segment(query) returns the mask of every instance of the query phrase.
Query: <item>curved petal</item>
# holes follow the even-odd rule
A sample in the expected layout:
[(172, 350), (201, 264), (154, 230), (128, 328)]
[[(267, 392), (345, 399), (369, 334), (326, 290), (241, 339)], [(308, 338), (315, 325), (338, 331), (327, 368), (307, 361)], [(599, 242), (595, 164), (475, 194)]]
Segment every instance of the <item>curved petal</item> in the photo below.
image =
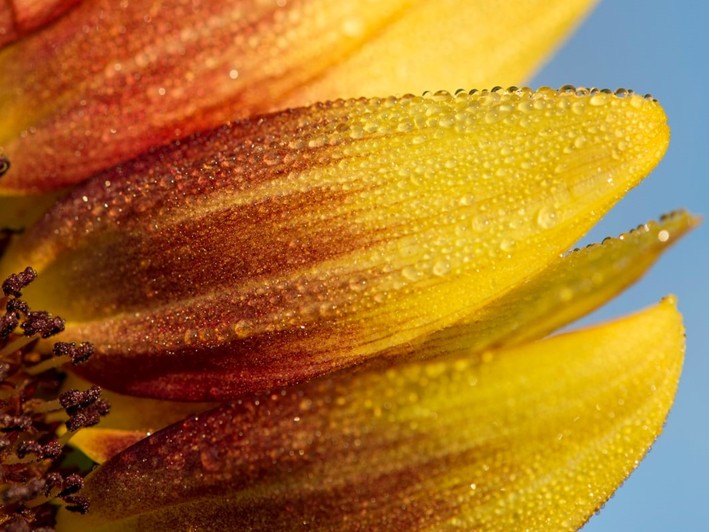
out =
[[(118, 2), (111, 0), (86, 0), (57, 23), (0, 52), (0, 144), (14, 165), (0, 183), (0, 192), (34, 193), (80, 182), (93, 173), (153, 147), (227, 121), (277, 109), (346, 96), (389, 94), (435, 87), (486, 86), (491, 78), (518, 83), (563, 35), (570, 25), (586, 11), (592, 0), (530, 1), (524, 4), (478, 1), (445, 3), (408, 0), (361, 0), (357, 1), (297, 0), (274, 2), (235, 0), (199, 3), (189, 0)], [(423, 33), (437, 40), (435, 48), (419, 35)], [(395, 76), (389, 69), (391, 64), (400, 65)]]
[(336, 97), (377, 96), (403, 90), (413, 93), (421, 93), (435, 87), (454, 91), (462, 87), (487, 88), (516, 85), (529, 78), (534, 71), (553, 51), (570, 31), (597, 2), (593, 0), (577, 0), (562, 2), (527, 0), (522, 2), (440, 0), (419, 2), (407, 9), (406, 15), (396, 18), (382, 31), (374, 35), (346, 57), (285, 97), (285, 106), (289, 107)]
[[(607, 237), (601, 244), (593, 244), (565, 255), (538, 274), (525, 281), (461, 322), (433, 334), (414, 348), (406, 345), (406, 350), (418, 357), (425, 358), (464, 352), (483, 357), (485, 350), (515, 345), (538, 339), (586, 315), (607, 302), (642, 276), (668, 247), (676, 242), (699, 223), (699, 219), (683, 210), (662, 216), (658, 222), (651, 221), (615, 238)], [(401, 347), (382, 353), (381, 359), (373, 360), (369, 367), (379, 364), (388, 364), (387, 358), (396, 358), (403, 355)]]
[(91, 509), (87, 517), (61, 516), (60, 525), (69, 530), (82, 527), (92, 529), (182, 530), (191, 528), (269, 530), (290, 529), (304, 524), (315, 530), (412, 529), (459, 527), (470, 529), (576, 529), (602, 505), (637, 464), (658, 435), (673, 400), (682, 365), (684, 342), (681, 319), (670, 299), (641, 313), (603, 326), (489, 354), (480, 365), (463, 356), (399, 366), (383, 374), (372, 372), (314, 383), (224, 406), (167, 428), (114, 457), (88, 477), (82, 494), (90, 499)]
[[(427, 359), (437, 356), (464, 353), (469, 360), (480, 359), (490, 347), (508, 346), (535, 339), (584, 315), (613, 297), (644, 273), (664, 250), (698, 224), (698, 220), (684, 211), (663, 216), (658, 222), (649, 222), (616, 238), (608, 238), (601, 244), (574, 251), (487, 307), (465, 322), (433, 334), (418, 347), (405, 346), (408, 359)], [(71, 443), (96, 462), (101, 463), (145, 437), (170, 424), (210, 408), (210, 403), (183, 403), (134, 398), (104, 391), (103, 396), (111, 405), (111, 415), (102, 421), (101, 426), (83, 429), (73, 436)], [(71, 377), (63, 387), (88, 389), (88, 383), (76, 383), (77, 377)], [(380, 363), (374, 360), (374, 364), (359, 366), (370, 370)], [(381, 357), (391, 357), (394, 353), (386, 352)]]
[(0, 48), (52, 22), (83, 0), (4, 0), (0, 5)]
[(554, 261), (660, 160), (669, 138), (664, 112), (656, 102), (636, 96), (543, 89), (332, 102), (237, 123), (189, 139), (99, 175), (58, 204), (6, 255), (2, 271), (19, 271), (30, 263), (41, 275), (25, 293), (33, 306), (51, 309), (68, 320), (65, 337), (92, 341), (98, 351), (82, 371), (91, 381), (132, 394), (206, 401), (294, 382), (362, 361), (385, 349), (408, 343), (464, 319)]
[[(102, 419), (100, 425), (95, 427), (82, 428), (71, 437), (70, 444), (81, 451), (94, 462), (102, 463), (121, 451), (163, 428), (185, 418), (217, 406), (213, 403), (204, 403), (167, 401), (139, 398), (117, 394), (107, 390), (102, 390), (102, 398), (111, 405), (110, 415)], [(87, 389), (90, 384), (73, 375), (68, 375), (62, 389)]]

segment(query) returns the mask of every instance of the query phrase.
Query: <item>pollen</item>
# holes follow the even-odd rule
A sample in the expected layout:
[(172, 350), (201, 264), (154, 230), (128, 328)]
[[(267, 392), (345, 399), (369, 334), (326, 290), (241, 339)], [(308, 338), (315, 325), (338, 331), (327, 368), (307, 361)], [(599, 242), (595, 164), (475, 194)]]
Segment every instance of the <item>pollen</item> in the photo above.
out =
[[(60, 369), (65, 363), (79, 364), (87, 361), (93, 353), (93, 345), (89, 343), (57, 342), (48, 350), (40, 342), (61, 332), (64, 328), (64, 320), (45, 311), (33, 311), (22, 297), (22, 292), (37, 276), (35, 270), (29, 267), (21, 272), (9, 275), (2, 284), (3, 295), (0, 299), (0, 307), (6, 311), (0, 317), (0, 477), (3, 481), (0, 485), (0, 522), (5, 529), (24, 530), (53, 527), (57, 503), (61, 501), (67, 510), (86, 514), (89, 501), (77, 493), (83, 488), (83, 475), (61, 469), (61, 464), (68, 453), (65, 445), (77, 430), (97, 424), (110, 410), (110, 406), (101, 396), (101, 389), (96, 385), (85, 391), (69, 390), (60, 393), (63, 375)], [(56, 431), (65, 424), (66, 433), (59, 438)]]

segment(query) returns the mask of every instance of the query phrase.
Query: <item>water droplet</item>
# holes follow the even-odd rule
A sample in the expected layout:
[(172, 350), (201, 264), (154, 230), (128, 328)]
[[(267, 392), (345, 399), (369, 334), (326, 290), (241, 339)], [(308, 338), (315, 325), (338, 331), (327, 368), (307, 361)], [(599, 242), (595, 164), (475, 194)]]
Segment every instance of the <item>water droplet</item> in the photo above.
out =
[(517, 107), (518, 110), (524, 113), (528, 113), (532, 111), (533, 109), (533, 102), (529, 100), (525, 100), (521, 102), (520, 102)]
[(471, 195), (467, 195), (461, 197), (458, 202), (460, 206), (469, 206), (473, 204), (474, 202), (475, 197)]
[(577, 101), (573, 103), (571, 107), (572, 111), (576, 114), (581, 114), (584, 112), (585, 108), (585, 103), (582, 101)]
[(439, 261), (434, 264), (432, 269), (432, 273), (436, 276), (440, 277), (444, 276), (449, 272), (451, 268), (450, 264), (446, 261)]
[(504, 252), (510, 252), (514, 249), (515, 245), (515, 242), (511, 240), (502, 240), (500, 243), (500, 249)]
[(666, 230), (662, 230), (658, 233), (657, 237), (660, 242), (667, 242), (669, 239), (670, 235), (668, 231)]
[(557, 213), (552, 207), (548, 206), (542, 206), (537, 215), (537, 225), (542, 229), (549, 229), (556, 225), (557, 221)]
[(491, 112), (486, 113), (484, 117), (484, 122), (488, 124), (492, 124), (498, 121), (498, 117), (497, 113), (491, 111)]
[(324, 318), (330, 317), (335, 313), (336, 307), (333, 303), (327, 302), (323, 302), (325, 303), (320, 304), (318, 308), (319, 315)]
[(279, 154), (274, 152), (268, 152), (264, 154), (263, 159), (264, 164), (268, 166), (272, 166), (278, 164), (280, 160)]
[(199, 337), (197, 331), (192, 329), (187, 329), (184, 334), (184, 338), (183, 338), (185, 345), (189, 345), (193, 344), (198, 341)]
[(477, 217), (473, 221), (473, 228), (478, 231), (482, 231), (487, 228), (491, 221), (490, 217), (487, 215), (482, 215)]
[(323, 136), (319, 136), (312, 139), (308, 141), (308, 146), (311, 148), (315, 148), (320, 147), (326, 144), (328, 140), (327, 137)]
[(587, 140), (585, 136), (581, 135), (577, 137), (576, 137), (574, 141), (574, 146), (579, 149), (584, 147), (587, 143)]
[(563, 302), (568, 302), (573, 298), (574, 294), (573, 290), (569, 287), (565, 287), (560, 290), (559, 295), (559, 299)]
[(406, 279), (410, 281), (415, 281), (421, 277), (421, 273), (415, 268), (411, 266), (407, 266), (402, 269), (402, 276)]
[(243, 319), (233, 325), (233, 330), (237, 337), (241, 338), (245, 338), (249, 336), (253, 328), (253, 324), (249, 320)]
[(593, 95), (589, 100), (589, 104), (593, 106), (601, 106), (606, 104), (608, 100), (609, 96), (604, 93), (600, 92)]
[(351, 290), (356, 292), (360, 292), (366, 289), (367, 283), (366, 279), (360, 276), (356, 276), (349, 280), (349, 286)]
[(215, 472), (221, 470), (223, 467), (223, 459), (220, 455), (219, 449), (215, 447), (206, 447), (200, 453), (200, 460), (203, 470), (210, 472)]

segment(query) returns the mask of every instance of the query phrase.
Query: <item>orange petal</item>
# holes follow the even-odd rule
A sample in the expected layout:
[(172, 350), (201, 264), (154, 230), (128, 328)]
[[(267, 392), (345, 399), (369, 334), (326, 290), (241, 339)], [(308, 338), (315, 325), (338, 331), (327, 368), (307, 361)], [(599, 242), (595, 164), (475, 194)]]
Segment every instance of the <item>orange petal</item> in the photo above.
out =
[(0, 6), (0, 48), (53, 21), (83, 0), (4, 0)]
[[(13, 162), (13, 169), (0, 181), (0, 192), (39, 192), (79, 182), (95, 172), (132, 157), (149, 148), (234, 119), (276, 109), (345, 96), (389, 94), (434, 87), (487, 86), (489, 80), (518, 83), (558, 41), (569, 26), (587, 10), (591, 0), (534, 1), (522, 8), (513, 2), (494, 6), (482, 1), (436, 3), (401, 0), (365, 0), (342, 2), (323, 0), (296, 0), (287, 2), (174, 0), (131, 2), (87, 0), (51, 26), (0, 52), (0, 145)], [(410, 65), (396, 76), (389, 76), (390, 64)], [(437, 38), (438, 43), (428, 43), (421, 33)], [(440, 55), (430, 52), (446, 44)], [(341, 71), (327, 73), (339, 64)], [(377, 42), (363, 49), (371, 39)]]

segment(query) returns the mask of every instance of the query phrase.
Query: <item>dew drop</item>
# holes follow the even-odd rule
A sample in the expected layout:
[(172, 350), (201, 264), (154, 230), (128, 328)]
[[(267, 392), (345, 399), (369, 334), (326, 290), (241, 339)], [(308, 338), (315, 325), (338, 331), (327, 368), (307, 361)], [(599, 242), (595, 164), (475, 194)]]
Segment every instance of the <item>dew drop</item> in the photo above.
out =
[(582, 101), (577, 101), (573, 103), (571, 107), (572, 111), (576, 114), (581, 114), (584, 112), (585, 108), (585, 103)]
[(203, 470), (209, 472), (216, 472), (223, 468), (223, 457), (221, 457), (217, 448), (213, 447), (206, 447), (200, 451), (200, 460)]
[(541, 229), (549, 229), (555, 226), (557, 222), (557, 214), (555, 210), (551, 207), (547, 206), (542, 206), (539, 211), (536, 218), (537, 224)]
[(533, 102), (529, 100), (525, 100), (521, 102), (520, 102), (517, 107), (518, 110), (524, 113), (528, 113), (532, 111), (533, 109)]
[(233, 330), (237, 337), (244, 338), (248, 337), (251, 333), (253, 326), (250, 320), (242, 319), (233, 325)]
[(568, 287), (565, 287), (561, 289), (559, 293), (559, 297), (560, 301), (565, 302), (570, 302), (574, 295), (574, 293), (572, 289)]
[(320, 304), (318, 308), (318, 312), (321, 317), (326, 318), (330, 317), (334, 315), (336, 310), (336, 305), (330, 302), (325, 302)]
[(451, 268), (450, 264), (446, 261), (437, 261), (434, 265), (432, 269), (432, 273), (436, 276), (440, 277), (444, 276), (449, 272)]
[(273, 152), (269, 152), (264, 154), (263, 159), (264, 164), (268, 166), (272, 166), (277, 164), (280, 162), (280, 158), (278, 154)]
[(473, 204), (474, 202), (474, 196), (470, 195), (465, 195), (460, 198), (458, 202), (460, 206), (464, 207), (465, 206), (469, 206)]
[(360, 292), (366, 289), (367, 283), (366, 278), (359, 276), (355, 276), (357, 277), (352, 277), (349, 281), (349, 288), (353, 291)]
[(488, 215), (482, 215), (477, 217), (473, 221), (473, 228), (477, 231), (482, 231), (486, 229), (490, 224), (491, 220)]
[(421, 274), (417, 269), (411, 266), (408, 266), (402, 269), (402, 276), (406, 279), (410, 281), (414, 281), (420, 278)]
[(510, 252), (514, 249), (515, 245), (515, 241), (505, 239), (500, 242), (500, 249), (504, 252)]
[(601, 106), (606, 104), (609, 98), (607, 94), (599, 92), (599, 93), (594, 94), (589, 100), (589, 104), (593, 106)]
[(662, 230), (658, 233), (657, 237), (660, 242), (667, 242), (669, 239), (670, 235), (668, 231), (666, 230)]

